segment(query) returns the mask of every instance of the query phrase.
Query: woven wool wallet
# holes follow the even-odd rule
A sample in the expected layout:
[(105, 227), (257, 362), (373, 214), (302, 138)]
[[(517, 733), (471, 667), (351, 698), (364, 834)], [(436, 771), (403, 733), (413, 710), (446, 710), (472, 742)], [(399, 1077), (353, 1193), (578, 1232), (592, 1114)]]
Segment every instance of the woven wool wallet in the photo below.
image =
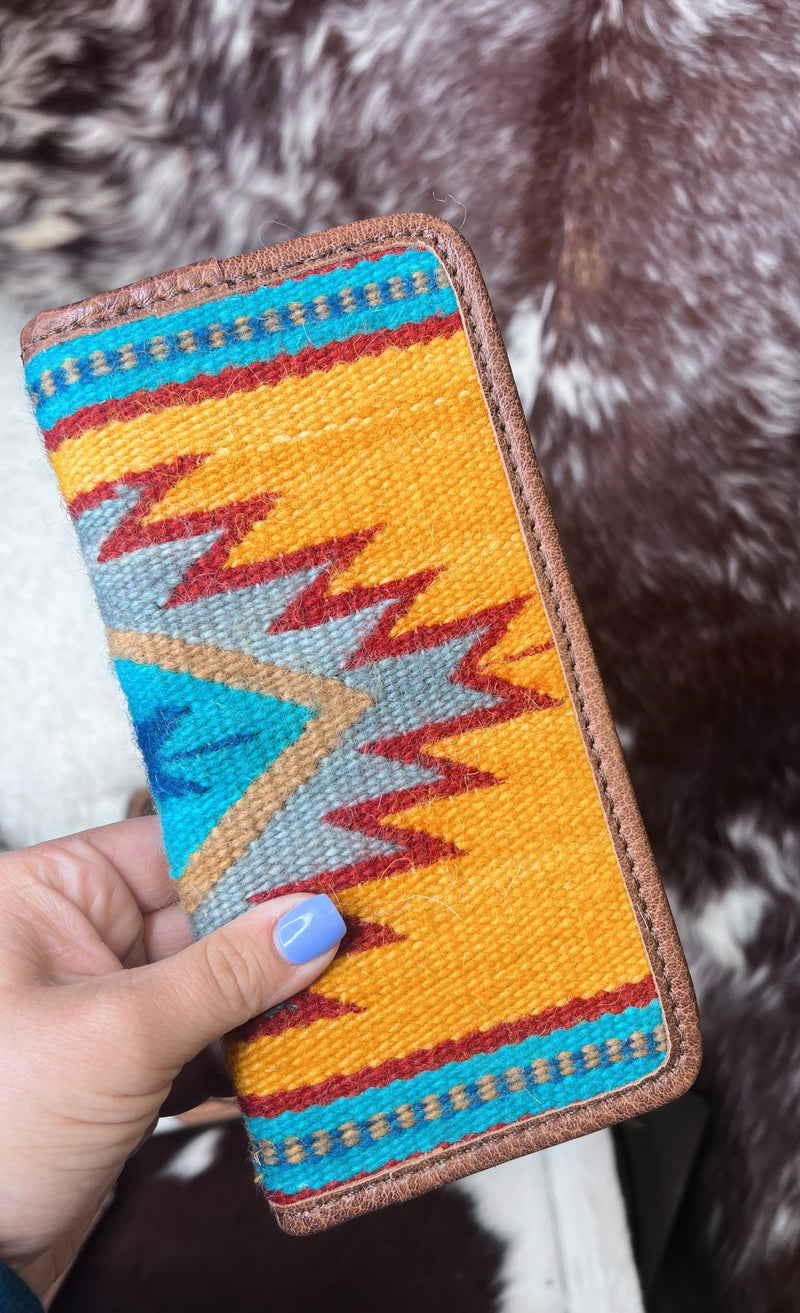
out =
[(655, 1107), (689, 1087), (701, 1053), (692, 988), (635, 803), (558, 542), (496, 323), (470, 248), (447, 223), (414, 215), (367, 221), (227, 261), (211, 260), (36, 318), (22, 335), (28, 387), (59, 484), (75, 522), (160, 814), (171, 871), (198, 936), (279, 892), (329, 892), (349, 926), (336, 961), (311, 988), (230, 1036), (227, 1050), (251, 1140), (256, 1175), (286, 1231), (303, 1233)]

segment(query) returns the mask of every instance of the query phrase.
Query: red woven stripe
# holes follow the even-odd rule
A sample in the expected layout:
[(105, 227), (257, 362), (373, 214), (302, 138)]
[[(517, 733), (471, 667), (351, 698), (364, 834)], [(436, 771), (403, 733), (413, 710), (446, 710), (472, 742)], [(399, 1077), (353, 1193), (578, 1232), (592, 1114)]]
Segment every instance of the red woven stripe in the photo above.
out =
[(215, 376), (200, 374), (185, 384), (169, 383), (153, 391), (141, 390), (124, 397), (84, 407), (59, 421), (43, 435), (47, 450), (54, 451), (66, 440), (76, 438), (89, 429), (101, 428), (112, 422), (125, 422), (146, 413), (156, 413), (176, 405), (189, 406), (211, 399), (220, 399), (236, 392), (249, 392), (265, 385), (275, 385), (290, 376), (305, 377), (316, 372), (325, 372), (342, 363), (352, 363), (364, 356), (378, 356), (388, 349), (405, 347), (453, 335), (463, 327), (460, 314), (456, 312), (446, 317), (433, 316), (419, 323), (407, 323), (394, 330), (380, 330), (371, 334), (360, 334), (320, 348), (310, 346), (293, 355), (285, 354), (265, 362), (257, 362), (244, 366), (230, 366)]
[(431, 1048), (390, 1060), (378, 1067), (366, 1067), (348, 1076), (334, 1076), (319, 1084), (266, 1096), (240, 1095), (241, 1110), (248, 1116), (274, 1116), (287, 1111), (299, 1111), (315, 1104), (328, 1104), (339, 1098), (355, 1096), (367, 1089), (383, 1087), (398, 1079), (407, 1079), (421, 1073), (523, 1040), (533, 1035), (547, 1035), (558, 1029), (569, 1028), (586, 1021), (594, 1021), (605, 1015), (618, 1015), (630, 1007), (645, 1007), (657, 996), (652, 976), (638, 983), (625, 985), (615, 992), (602, 991), (589, 999), (576, 999), (564, 1006), (551, 1008), (535, 1016), (499, 1025), (487, 1031), (475, 1032), (458, 1040), (445, 1041)]
[(406, 254), (409, 248), (404, 246), (382, 248), (361, 254), (354, 255), (344, 260), (337, 259), (321, 265), (314, 265), (298, 274), (294, 275), (292, 281), (301, 282), (310, 277), (352, 268), (363, 262), (376, 262), (387, 256), (393, 255), (398, 256)]

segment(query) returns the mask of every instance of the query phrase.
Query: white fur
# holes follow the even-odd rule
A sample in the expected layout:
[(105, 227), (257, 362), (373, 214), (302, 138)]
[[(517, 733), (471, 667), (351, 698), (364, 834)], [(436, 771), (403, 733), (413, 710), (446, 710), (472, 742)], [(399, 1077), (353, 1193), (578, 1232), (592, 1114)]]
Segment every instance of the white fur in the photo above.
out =
[(460, 1182), (458, 1188), (470, 1197), (481, 1225), (502, 1240), (506, 1247), (501, 1271), (498, 1313), (612, 1313), (641, 1313), (642, 1306), (615, 1168), (611, 1135), (605, 1131), (516, 1160)]
[(550, 306), (555, 288), (551, 282), (545, 287), (543, 295), (535, 300), (530, 296), (518, 304), (507, 326), (505, 337), (507, 352), (523, 408), (529, 414), (536, 398), (543, 367), (543, 328)]
[(771, 1252), (776, 1253), (794, 1251), (800, 1239), (800, 1208), (795, 1204), (785, 1201), (778, 1205), (770, 1224), (767, 1243)]
[(759, 865), (759, 886), (767, 890), (771, 887), (774, 891), (796, 896), (800, 867), (800, 847), (795, 829), (785, 828), (778, 838), (766, 831), (753, 814), (745, 811), (727, 824), (727, 834), (733, 848), (741, 855), (754, 857)]
[(10, 846), (19, 846), (124, 816), (129, 797), (145, 780), (118, 685), (110, 670), (101, 621), (79, 555), (75, 535), (62, 504), (24, 393), (15, 340), (21, 324), (17, 306), (0, 309), (0, 465), (3, 470), (3, 568), (0, 572), (0, 686), (3, 691), (3, 714), (0, 718), (0, 829)]
[(180, 1148), (159, 1173), (159, 1178), (176, 1180), (185, 1183), (199, 1177), (213, 1166), (220, 1143), (224, 1133), (222, 1127), (212, 1127), (192, 1135), (188, 1142)]
[(583, 420), (591, 430), (598, 431), (604, 422), (613, 419), (619, 405), (630, 401), (630, 394), (624, 381), (613, 374), (593, 371), (582, 359), (574, 358), (568, 362), (552, 366), (548, 373), (548, 386), (554, 401), (573, 419)]
[(770, 903), (769, 894), (754, 885), (734, 885), (706, 902), (700, 913), (695, 916), (692, 933), (702, 943), (706, 958), (709, 954), (720, 968), (735, 974), (743, 974), (747, 967), (745, 950), (757, 934), (764, 914)]

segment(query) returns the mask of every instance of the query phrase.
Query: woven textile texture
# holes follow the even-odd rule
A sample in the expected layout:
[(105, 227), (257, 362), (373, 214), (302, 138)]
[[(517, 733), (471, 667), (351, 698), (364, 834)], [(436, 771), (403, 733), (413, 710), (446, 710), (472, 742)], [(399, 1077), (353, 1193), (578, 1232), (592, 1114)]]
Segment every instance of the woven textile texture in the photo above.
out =
[(230, 1059), (249, 1127), (259, 1181), (278, 1204), (300, 1200), (435, 1149), (630, 1085), (663, 1066), (666, 1044), (662, 1013), (520, 528), (454, 291), (435, 253), (412, 246), (342, 260), (279, 282), (90, 332), (42, 350), (27, 365), (28, 384), (58, 479), (75, 521), (161, 816), (171, 870), (199, 935), (261, 900), (289, 890), (328, 891), (340, 905), (349, 929), (335, 963), (308, 991), (246, 1026), (229, 1043)]

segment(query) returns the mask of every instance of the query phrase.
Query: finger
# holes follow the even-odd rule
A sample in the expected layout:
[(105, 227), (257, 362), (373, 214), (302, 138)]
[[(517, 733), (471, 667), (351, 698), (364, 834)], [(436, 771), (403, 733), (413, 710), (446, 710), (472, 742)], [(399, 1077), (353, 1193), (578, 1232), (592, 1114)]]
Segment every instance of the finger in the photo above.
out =
[(170, 1077), (207, 1044), (309, 985), (332, 960), (346, 926), (332, 901), (322, 894), (311, 898), (291, 894), (260, 905), (173, 956), (144, 967), (107, 977), (102, 986), (104, 1004), (111, 1005), (121, 1034), (127, 1034), (132, 1051), (138, 1052), (151, 1077), (165, 1073)]
[[(175, 903), (176, 893), (169, 876), (157, 817), (147, 817), (85, 831), (27, 849), (4, 859), (36, 874), (43, 896), (48, 887), (63, 894), (86, 919), (82, 939), (92, 932), (119, 961), (131, 967), (148, 961), (143, 940), (143, 916)], [(73, 935), (63, 966), (67, 974), (101, 974), (114, 966), (88, 942), (81, 953)], [(59, 927), (61, 919), (52, 909), (42, 922)]]
[(70, 845), (68, 841), (53, 841), (3, 856), (0, 863), (5, 869), (5, 878), (15, 882), (13, 908), (22, 937), (35, 949), (31, 965), (57, 979), (97, 975), (120, 969), (120, 963), (134, 951), (142, 932), (142, 915), (130, 890), (103, 855), (86, 844)]
[(171, 956), (187, 948), (193, 941), (191, 927), (188, 919), (178, 906), (174, 905), (150, 914), (144, 918), (143, 938), (145, 962), (153, 963)]
[(176, 885), (170, 878), (168, 864), (164, 849), (160, 821), (157, 816), (147, 816), (118, 822), (78, 833), (59, 840), (59, 845), (82, 854), (89, 848), (102, 856), (114, 869), (131, 891), (141, 911), (147, 913), (167, 906), (177, 901)]

